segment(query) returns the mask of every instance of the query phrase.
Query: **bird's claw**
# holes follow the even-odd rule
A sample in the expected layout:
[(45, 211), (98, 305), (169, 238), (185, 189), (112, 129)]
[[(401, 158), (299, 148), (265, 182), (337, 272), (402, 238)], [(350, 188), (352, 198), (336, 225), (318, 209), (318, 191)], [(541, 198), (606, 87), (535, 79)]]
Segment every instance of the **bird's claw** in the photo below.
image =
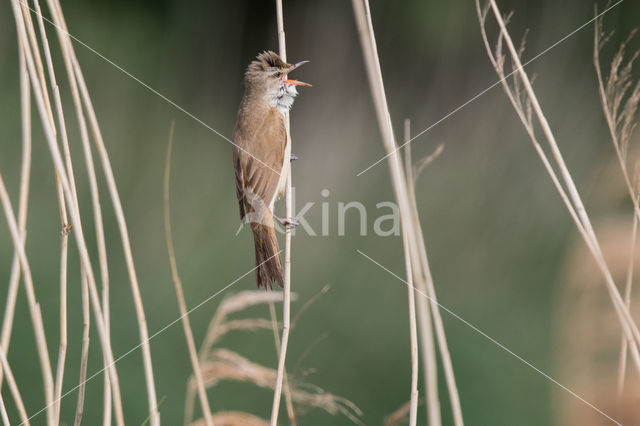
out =
[(274, 216), (279, 223), (283, 226), (284, 226), (288, 228), (294, 228), (298, 226), (299, 226), (299, 222), (292, 218), (280, 218), (276, 216)]

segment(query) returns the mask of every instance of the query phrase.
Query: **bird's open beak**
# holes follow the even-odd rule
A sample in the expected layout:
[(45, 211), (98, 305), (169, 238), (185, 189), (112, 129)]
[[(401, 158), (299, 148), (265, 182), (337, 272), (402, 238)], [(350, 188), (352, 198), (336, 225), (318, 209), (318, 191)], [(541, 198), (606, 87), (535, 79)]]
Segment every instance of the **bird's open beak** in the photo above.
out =
[[(312, 85), (308, 83), (299, 81), (297, 80), (289, 80), (288, 78), (285, 82), (292, 85), (301, 86), (312, 87)], [(292, 71), (296, 69), (302, 65), (309, 62), (308, 60), (304, 60), (293, 64), (293, 65), (290, 71)]]
[(297, 80), (292, 80), (288, 79), (284, 81), (288, 84), (299, 86), (313, 87), (312, 86), (312, 85), (308, 83), (299, 81)]

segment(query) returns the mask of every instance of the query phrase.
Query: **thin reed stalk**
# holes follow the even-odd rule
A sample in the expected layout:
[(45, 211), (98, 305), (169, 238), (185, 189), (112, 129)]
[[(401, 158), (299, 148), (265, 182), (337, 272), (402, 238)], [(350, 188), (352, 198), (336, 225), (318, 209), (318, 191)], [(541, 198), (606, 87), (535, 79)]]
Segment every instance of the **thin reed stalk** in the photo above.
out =
[(46, 79), (44, 71), (44, 68), (33, 23), (30, 17), (29, 6), (25, 1), (19, 1), (19, 6), (26, 32), (28, 37), (24, 41), (23, 48), (28, 48), (32, 53), (35, 65), (37, 68), (37, 73), (45, 102), (47, 119), (48, 119), (52, 127), (55, 126), (54, 121), (50, 98), (46, 84)]
[[(285, 374), (285, 366), (290, 328), (291, 283), (291, 227), (287, 226), (285, 230), (284, 271), (284, 285), (283, 318), (282, 335), (277, 373), (272, 408), (270, 425), (273, 426), (277, 425), (283, 381)], [(287, 61), (285, 32), (284, 27), (282, 0), (276, 0), (276, 11), (278, 35), (279, 52), (281, 59), (285, 62)], [(285, 200), (285, 217), (288, 219), (292, 218), (292, 186), (291, 171), (290, 169), (286, 179)], [(285, 113), (285, 122), (287, 142), (291, 147), (290, 125), (289, 113)], [(284, 158), (284, 161), (290, 161), (290, 158)]]
[[(631, 240), (627, 273), (625, 288), (624, 299), (627, 309), (630, 308), (633, 277), (633, 273), (635, 262), (635, 254), (638, 226), (638, 218), (634, 213), (631, 236)], [(618, 393), (622, 394), (624, 387), (628, 345), (627, 340), (623, 333), (621, 337), (618, 376)]]
[[(425, 275), (426, 294), (428, 295), (443, 366), (453, 417), (454, 425), (459, 426), (464, 424), (460, 401), (442, 322), (427, 257), (422, 232), (416, 224), (418, 215), (411, 203), (407, 191), (407, 186), (393, 131), (382, 77), (368, 1), (364, 0), (352, 0), (353, 7), (362, 47), (365, 65), (384, 146), (388, 154), (390, 172), (395, 196), (399, 206), (402, 227), (407, 229), (409, 237), (409, 250), (416, 265), (420, 265), (420, 273)], [(428, 347), (428, 343), (423, 343), (423, 347)]]
[(0, 392), (0, 416), (2, 419), (4, 425), (6, 426), (10, 426), (10, 422), (6, 408), (4, 402), (4, 398), (3, 400), (2, 396)]
[(74, 426), (79, 426), (81, 423), (84, 411), (84, 407), (86, 384), (86, 380), (88, 364), (88, 358), (90, 342), (90, 319), (89, 298), (89, 294), (86, 276), (82, 274), (81, 281), (82, 315), (83, 319), (83, 327), (81, 353), (80, 366), (80, 370), (78, 382), (78, 394), (76, 406), (76, 411), (74, 419)]
[(6, 377), (7, 384), (15, 404), (20, 417), (21, 426), (29, 426), (30, 422), (24, 405), (22, 397), (11, 368), (6, 357), (4, 348), (0, 348), (0, 364)]
[(60, 261), (60, 279), (59, 277), (60, 299), (60, 340), (54, 390), (54, 397), (56, 416), (56, 424), (60, 419), (61, 398), (67, 347), (67, 287), (68, 265), (68, 222), (63, 190), (59, 179), (56, 175), (56, 186), (61, 222)]
[[(29, 77), (27, 71), (23, 49), (19, 47), (19, 67), (21, 98), (22, 149), (22, 153), (18, 211), (18, 225), (23, 247), (26, 241), (26, 229), (31, 168), (31, 152), (32, 148), (31, 129), (31, 109)], [(4, 356), (8, 353), (14, 318), (21, 270), (17, 250), (14, 251), (3, 319), (0, 343)], [(3, 372), (0, 368), (0, 388), (3, 380)]]
[[(624, 303), (605, 260), (589, 218), (570, 173), (564, 161), (551, 129), (534, 92), (530, 81), (522, 65), (520, 58), (523, 49), (516, 49), (508, 32), (503, 18), (494, 0), (489, 0), (488, 6), (492, 11), (500, 29), (500, 36), (496, 55), (501, 55), (502, 40), (506, 43), (509, 51), (518, 85), (517, 90), (512, 91), (505, 78), (501, 81), (505, 90), (534, 145), (538, 154), (572, 217), (579, 231), (605, 279), (605, 284), (612, 301), (617, 316), (627, 339), (633, 342), (631, 350), (638, 371), (640, 374), (640, 355), (637, 348), (640, 343), (640, 332)], [(504, 56), (495, 57), (486, 34), (485, 24), (488, 8), (482, 9), (478, 0), (475, 1), (482, 34), (489, 57), (499, 76), (503, 76)], [(533, 124), (533, 116), (537, 120), (549, 145), (555, 165), (560, 172), (560, 178), (566, 189), (566, 193), (545, 154), (536, 139)], [(523, 95), (525, 104), (524, 108), (521, 102)]]
[[(425, 384), (428, 421), (429, 426), (441, 426), (440, 400), (438, 396), (437, 363), (432, 332), (433, 329), (429, 304), (425, 298), (419, 298), (417, 303), (420, 338), (423, 346), (421, 351)], [(410, 120), (405, 118), (405, 162), (409, 200), (412, 206), (412, 212), (417, 213), (417, 204), (415, 194), (415, 180), (418, 176), (419, 169), (414, 176), (410, 140)], [(417, 288), (425, 294), (427, 286), (423, 275), (422, 260), (413, 253), (409, 253), (412, 255), (413, 275)], [(412, 215), (413, 225), (418, 232), (422, 235), (419, 219), (416, 215)], [(430, 158), (440, 151), (438, 149)], [(427, 161), (422, 160), (423, 164)]]
[(42, 319), (39, 306), (37, 302), (30, 268), (11, 203), (1, 173), (0, 176), (0, 199), (6, 217), (14, 247), (18, 252), (23, 273), (23, 277), (32, 323), (34, 330), (36, 345), (39, 358), (41, 371), (43, 379), (45, 398), (47, 405), (46, 413), (47, 417), (47, 424), (51, 426), (55, 424), (55, 417), (54, 413), (55, 409), (53, 400), (54, 390), (53, 378)]
[(408, 235), (403, 236), (403, 249), (405, 253), (405, 267), (408, 286), (409, 324), (410, 322), (410, 347), (411, 369), (410, 403), (409, 418), (409, 426), (415, 426), (417, 421), (418, 393), (418, 356), (417, 333), (416, 317), (415, 296), (415, 289), (413, 283), (411, 260), (411, 256), (409, 252), (408, 239)]
[[(424, 286), (430, 303), (429, 308), (433, 317), (433, 325), (441, 360), (451, 406), (454, 417), (454, 424), (459, 425), (463, 424), (462, 411), (451, 358), (444, 328), (435, 291), (435, 287), (427, 255), (422, 229), (417, 212), (417, 208), (413, 209), (413, 225), (416, 231), (418, 253), (412, 252), (412, 256), (419, 258), (412, 263), (419, 265), (420, 271), (414, 271), (414, 275), (421, 277), (422, 282), (419, 282), (418, 290), (423, 291), (420, 286)], [(427, 362), (426, 369), (433, 372), (431, 380), (434, 394), (428, 402), (428, 406), (431, 407), (437, 402), (437, 377), (435, 372), (437, 368), (435, 364), (435, 357), (432, 357), (433, 361)], [(433, 414), (433, 420), (430, 413), (430, 422), (435, 422), (432, 424), (440, 424), (441, 422), (439, 415)], [(428, 336), (424, 345), (429, 347), (429, 340)], [(417, 273), (425, 274), (423, 277)], [(422, 301), (426, 298), (420, 298)], [(430, 329), (428, 334), (430, 338)]]
[[(419, 368), (418, 359), (418, 349), (417, 334), (415, 293), (411, 258), (412, 258), (409, 248), (409, 239), (407, 227), (403, 227), (402, 237), (405, 262), (405, 267), (408, 289), (408, 302), (410, 338), (411, 377), (409, 416), (409, 426), (415, 426), (417, 422), (418, 392), (418, 372)], [(410, 140), (410, 123), (405, 119), (405, 140)], [(404, 164), (407, 170), (411, 169), (410, 155), (407, 155), (409, 162)], [(411, 177), (410, 172), (407, 171), (407, 178)]]
[[(297, 422), (290, 388), (288, 378), (288, 374), (285, 370), (283, 381), (283, 390), (285, 397), (285, 402), (289, 419), (290, 426), (296, 426)], [(280, 349), (281, 344), (279, 332), (279, 328), (274, 301), (268, 301), (271, 326), (274, 336), (274, 343), (277, 357), (280, 358)], [(291, 327), (295, 324), (295, 317), (292, 322)]]
[(185, 300), (181, 280), (178, 273), (173, 241), (171, 226), (170, 203), (170, 184), (171, 156), (175, 123), (172, 122), (170, 132), (166, 158), (164, 180), (164, 214), (165, 235), (169, 257), (173, 283), (177, 298), (182, 322), (190, 358), (193, 370), (203, 415), (207, 426), (213, 426), (213, 421), (200, 366), (196, 349)]
[[(63, 384), (67, 345), (67, 297), (68, 241), (69, 225), (64, 197), (64, 192), (59, 177), (56, 175), (56, 188), (61, 221), (60, 266), (60, 338), (54, 393), (56, 424), (60, 418), (62, 385)], [(48, 41), (38, 1), (34, 0), (38, 22), (38, 27), (48, 72), (49, 81), (53, 95), (61, 140), (71, 186), (77, 206), (78, 202), (73, 171), (64, 115), (58, 86), (56, 81), (55, 74)], [(28, 9), (22, 8), (25, 20), (31, 22), (31, 15)]]

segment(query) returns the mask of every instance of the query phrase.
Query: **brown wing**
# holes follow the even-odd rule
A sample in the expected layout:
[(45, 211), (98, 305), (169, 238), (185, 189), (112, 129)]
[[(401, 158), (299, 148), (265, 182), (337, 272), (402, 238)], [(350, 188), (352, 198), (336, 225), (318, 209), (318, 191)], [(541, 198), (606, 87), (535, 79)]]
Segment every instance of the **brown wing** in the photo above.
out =
[[(275, 108), (271, 108), (265, 115), (261, 123), (245, 123), (247, 128), (237, 127), (234, 133), (234, 143), (239, 146), (234, 146), (233, 155), (236, 183), (236, 191), (239, 204), (241, 219), (244, 219), (246, 212), (255, 210), (251, 206), (255, 206), (255, 200), (251, 197), (259, 197), (264, 206), (268, 207), (275, 196), (283, 165), (286, 140), (286, 133), (283, 116)], [(251, 131), (252, 126), (255, 130)]]

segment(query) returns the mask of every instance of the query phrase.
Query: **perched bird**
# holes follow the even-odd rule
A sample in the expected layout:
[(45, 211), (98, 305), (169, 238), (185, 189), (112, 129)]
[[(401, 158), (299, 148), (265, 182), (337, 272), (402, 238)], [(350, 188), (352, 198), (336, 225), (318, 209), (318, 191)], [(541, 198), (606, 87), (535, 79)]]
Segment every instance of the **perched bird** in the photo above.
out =
[(256, 277), (257, 287), (270, 287), (274, 280), (283, 287), (283, 273), (278, 244), (274, 227), (274, 217), (287, 227), (295, 223), (290, 218), (280, 219), (273, 215), (273, 209), (276, 198), (284, 193), (287, 178), (290, 168), (291, 155), (285, 124), (285, 115), (290, 109), (297, 94), (296, 86), (311, 86), (306, 83), (288, 79), (287, 74), (308, 61), (291, 64), (286, 63), (273, 51), (265, 51), (249, 64), (245, 76), (245, 91), (239, 108), (233, 136), (233, 164), (235, 172), (236, 192), (239, 203), (240, 216), (243, 223), (249, 223), (253, 233), (255, 245)]

